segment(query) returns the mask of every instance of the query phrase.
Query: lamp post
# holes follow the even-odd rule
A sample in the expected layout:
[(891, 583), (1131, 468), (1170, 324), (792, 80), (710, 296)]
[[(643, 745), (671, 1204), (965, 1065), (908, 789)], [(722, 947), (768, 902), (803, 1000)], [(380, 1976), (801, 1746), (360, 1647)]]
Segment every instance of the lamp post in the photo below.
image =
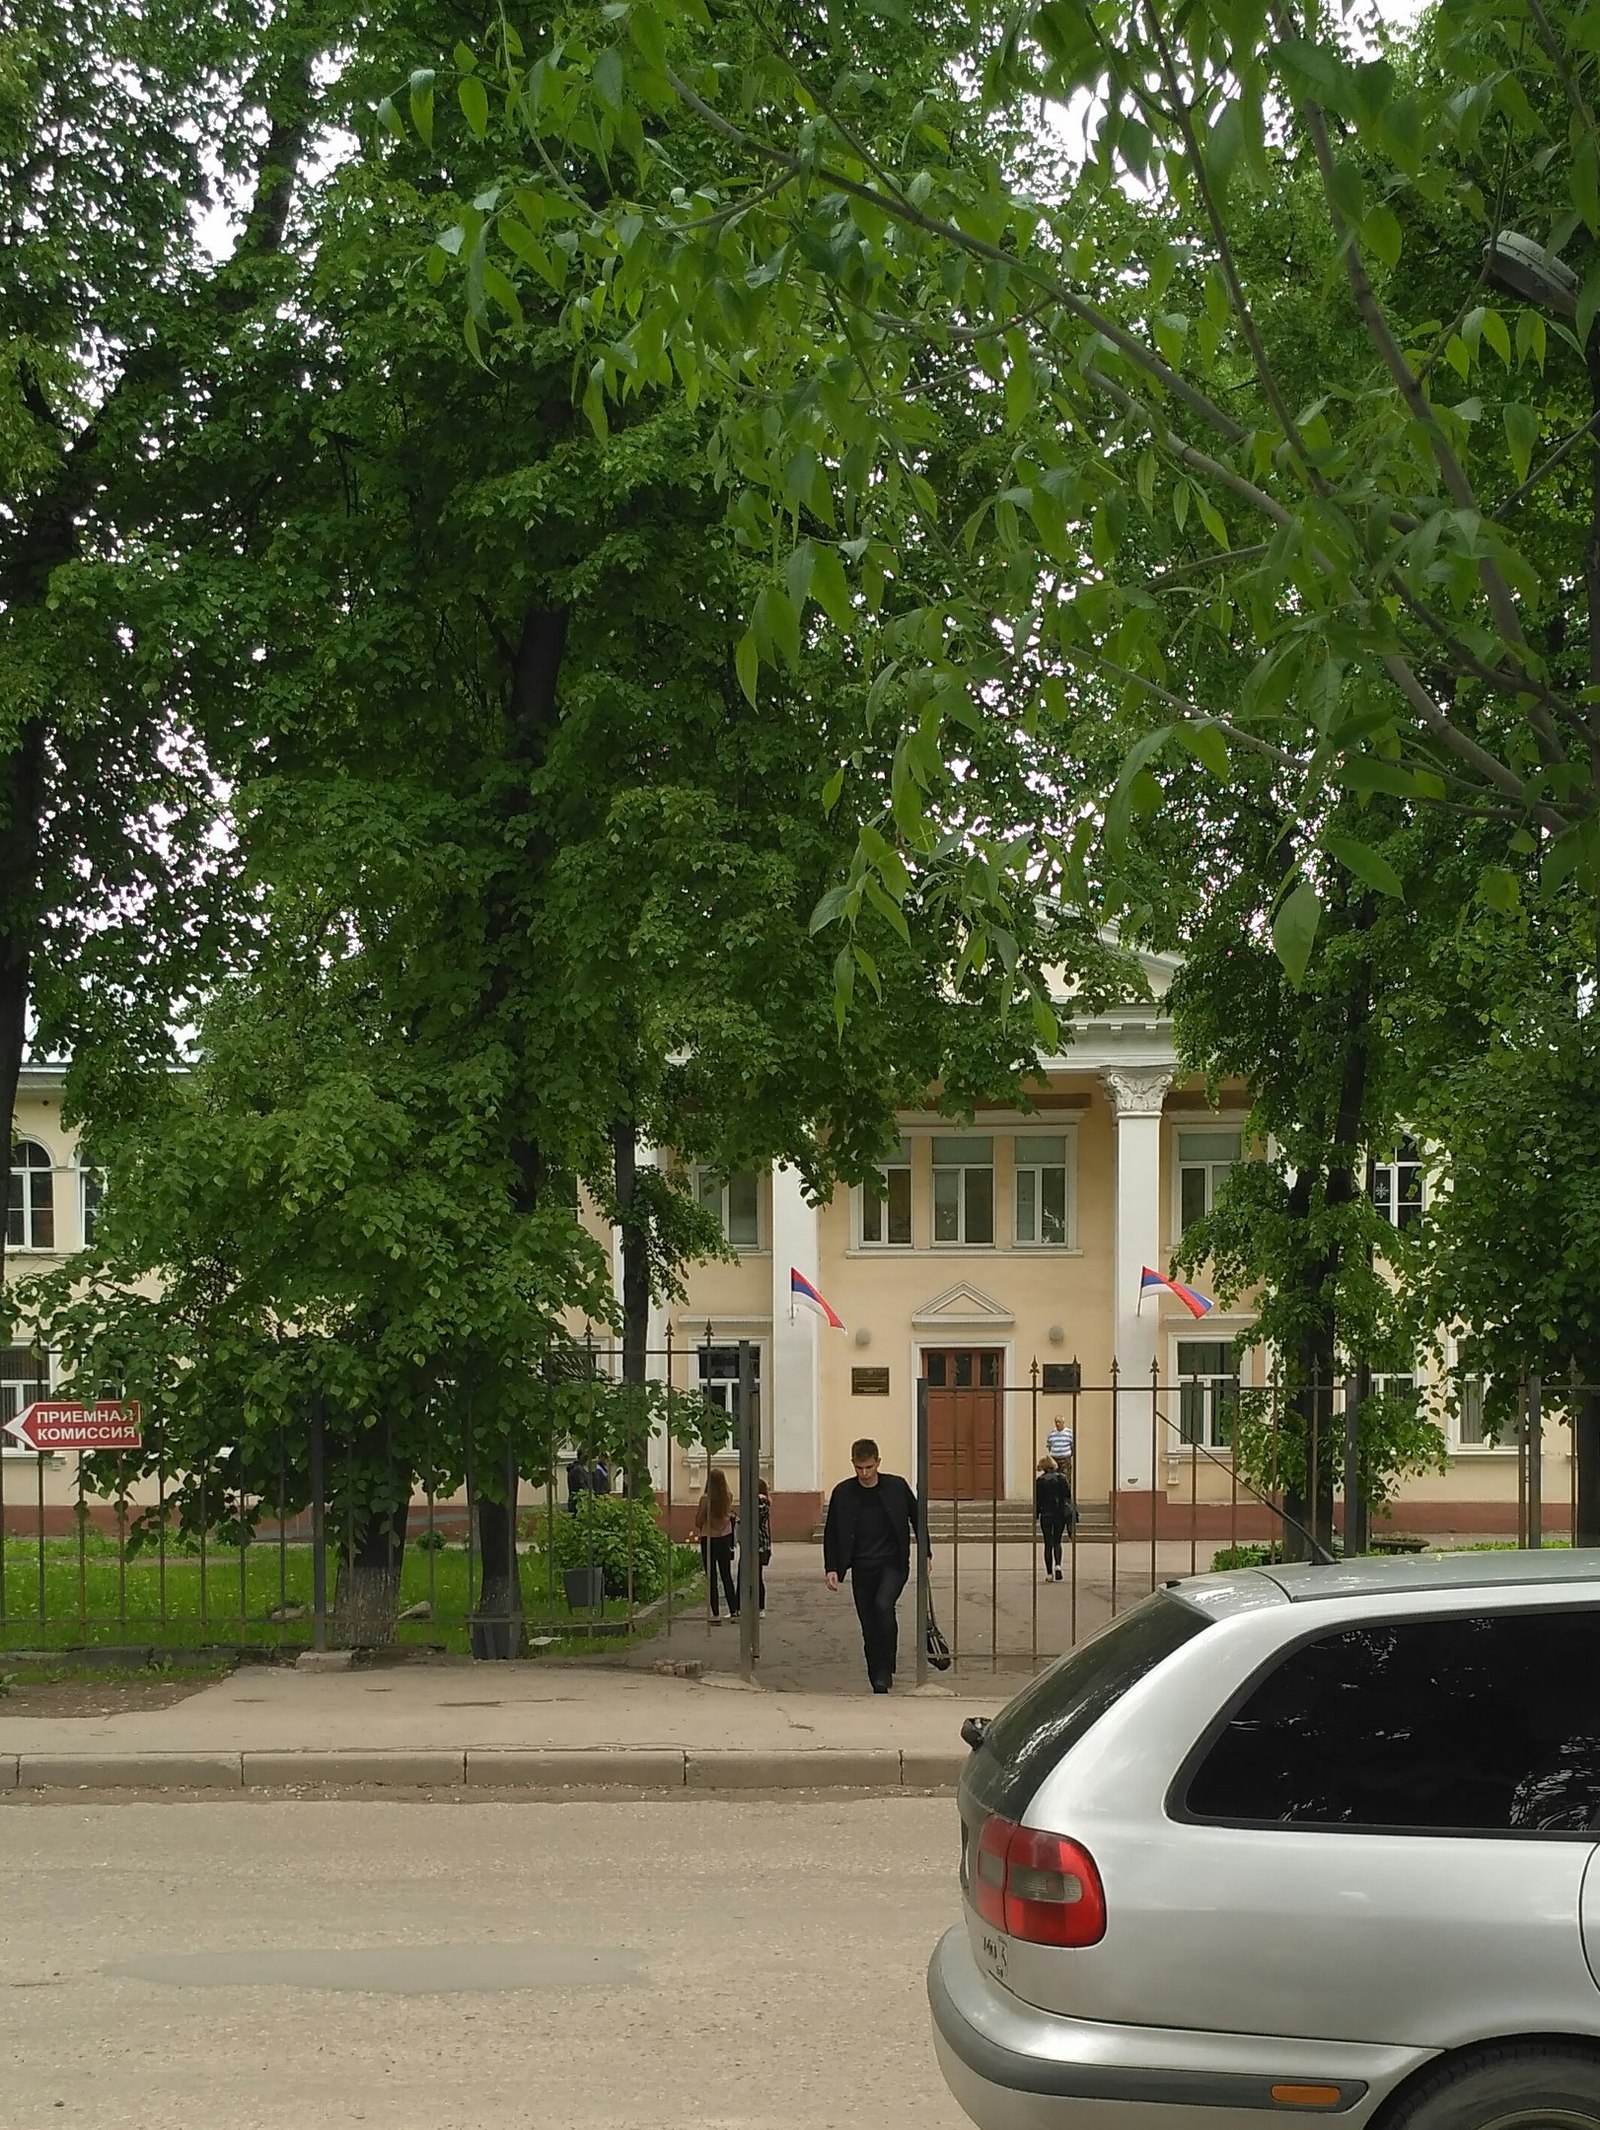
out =
[[(1516, 231), (1501, 231), (1485, 251), (1489, 276), (1498, 286), (1558, 318), (1576, 320), (1580, 283), (1577, 274), (1547, 247)], [(1600, 439), (1600, 337), (1592, 323), (1583, 348), (1591, 395), (1590, 444), (1590, 521), (1584, 561), (1588, 635), (1587, 685), (1600, 689)], [(1600, 1391), (1582, 1391), (1571, 1419), (1576, 1474), (1572, 1543), (1576, 1546), (1600, 1546)], [(1540, 1426), (1537, 1398), (1530, 1426)]]

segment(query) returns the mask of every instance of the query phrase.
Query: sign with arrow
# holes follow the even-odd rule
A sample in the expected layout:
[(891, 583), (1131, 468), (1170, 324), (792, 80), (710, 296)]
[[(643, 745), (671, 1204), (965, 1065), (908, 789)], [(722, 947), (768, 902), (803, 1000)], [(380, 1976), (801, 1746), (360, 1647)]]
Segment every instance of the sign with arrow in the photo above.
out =
[(40, 1453), (111, 1451), (136, 1451), (142, 1448), (142, 1413), (138, 1401), (101, 1401), (92, 1406), (67, 1401), (35, 1401), (16, 1417), (4, 1423), (3, 1432), (12, 1436), (23, 1448)]

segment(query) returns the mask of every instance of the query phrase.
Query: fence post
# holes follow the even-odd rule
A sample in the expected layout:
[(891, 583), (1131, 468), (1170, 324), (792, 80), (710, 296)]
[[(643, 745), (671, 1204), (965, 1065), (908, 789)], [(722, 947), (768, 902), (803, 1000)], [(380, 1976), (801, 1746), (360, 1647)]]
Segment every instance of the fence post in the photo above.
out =
[(1160, 1442), (1159, 1381), (1159, 1358), (1154, 1358), (1150, 1367), (1151, 1427), (1150, 1566), (1150, 1592), (1156, 1591), (1158, 1576), (1157, 1563), (1158, 1519), (1157, 1483), (1162, 1464), (1162, 1446)]
[(1528, 1465), (1528, 1547), (1534, 1550), (1542, 1549), (1542, 1377), (1534, 1372), (1528, 1379), (1527, 1420)]
[(927, 1646), (931, 1596), (928, 1557), (929, 1506), (928, 1501), (929, 1472), (928, 1387), (926, 1375), (919, 1375), (916, 1380), (915, 1490), (917, 1499), (916, 1570), (916, 1679), (919, 1686), (927, 1684), (929, 1676)]
[(312, 1397), (309, 1462), (309, 1479), (311, 1499), (313, 1597), (313, 1647), (320, 1652), (327, 1648), (327, 1562), (326, 1557), (324, 1400), (319, 1389)]
[(1346, 1376), (1344, 1405), (1343, 1548), (1345, 1558), (1364, 1551), (1364, 1534), (1361, 1529), (1358, 1432), (1359, 1402), (1357, 1373)]
[(759, 1526), (760, 1436), (759, 1417), (754, 1409), (754, 1349), (750, 1339), (739, 1340), (740, 1417), (739, 1422), (740, 1491), (739, 1510), (740, 1669), (744, 1680), (753, 1681), (759, 1654), (759, 1572), (757, 1559)]

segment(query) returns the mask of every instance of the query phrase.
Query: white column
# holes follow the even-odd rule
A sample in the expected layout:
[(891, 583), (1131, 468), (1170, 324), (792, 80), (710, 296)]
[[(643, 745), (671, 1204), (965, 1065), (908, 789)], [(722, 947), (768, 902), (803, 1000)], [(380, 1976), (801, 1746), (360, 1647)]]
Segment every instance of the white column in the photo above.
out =
[(1151, 1367), (1158, 1354), (1159, 1306), (1153, 1298), (1140, 1307), (1140, 1278), (1145, 1265), (1161, 1270), (1160, 1143), (1162, 1104), (1173, 1074), (1165, 1068), (1108, 1068), (1102, 1073), (1116, 1117), (1113, 1333), (1120, 1385), (1116, 1423), (1116, 1484), (1119, 1490), (1147, 1490), (1157, 1483), (1151, 1464)]
[(818, 1339), (822, 1336), (838, 1337), (809, 1306), (791, 1311), (790, 1276), (792, 1267), (817, 1284), (819, 1276), (819, 1216), (803, 1195), (798, 1170), (782, 1164), (771, 1171), (772, 1325), (771, 1383), (767, 1390), (771, 1420), (773, 1492), (815, 1492), (818, 1487), (819, 1454)]

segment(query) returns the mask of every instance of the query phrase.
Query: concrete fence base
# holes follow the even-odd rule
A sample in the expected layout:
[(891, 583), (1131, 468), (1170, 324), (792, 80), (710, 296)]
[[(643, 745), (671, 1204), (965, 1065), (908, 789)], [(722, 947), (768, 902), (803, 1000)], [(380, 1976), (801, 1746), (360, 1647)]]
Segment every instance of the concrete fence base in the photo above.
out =
[(488, 1748), (459, 1751), (382, 1750), (170, 1753), (0, 1754), (0, 1794), (70, 1789), (271, 1790), (381, 1786), (402, 1789), (458, 1787), (519, 1789), (551, 1795), (584, 1795), (618, 1790), (705, 1793), (773, 1789), (812, 1791), (943, 1791), (953, 1789), (968, 1755), (887, 1748), (735, 1752), (666, 1749), (558, 1750)]

